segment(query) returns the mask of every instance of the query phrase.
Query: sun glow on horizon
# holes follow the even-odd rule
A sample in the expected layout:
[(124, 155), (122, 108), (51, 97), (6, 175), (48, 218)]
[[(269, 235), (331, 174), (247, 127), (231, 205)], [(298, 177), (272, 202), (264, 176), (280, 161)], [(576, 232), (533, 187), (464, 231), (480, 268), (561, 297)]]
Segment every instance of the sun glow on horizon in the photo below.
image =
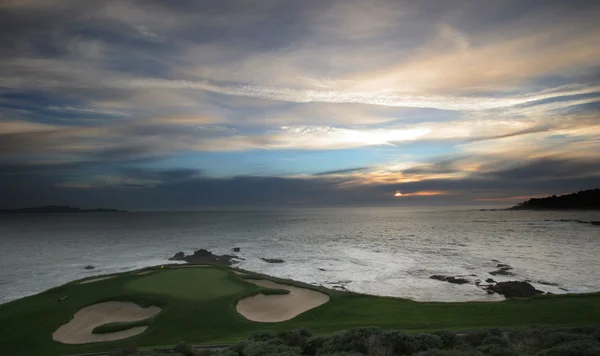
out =
[(394, 194), (394, 197), (401, 197), (403, 195), (400, 191), (396, 191)]

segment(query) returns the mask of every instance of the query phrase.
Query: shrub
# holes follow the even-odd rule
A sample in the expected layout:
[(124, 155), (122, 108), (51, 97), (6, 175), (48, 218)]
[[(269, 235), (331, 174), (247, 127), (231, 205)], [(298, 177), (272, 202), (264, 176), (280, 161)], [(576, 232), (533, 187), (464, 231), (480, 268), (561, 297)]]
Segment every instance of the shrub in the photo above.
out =
[(543, 334), (541, 330), (537, 329), (525, 329), (512, 332), (508, 335), (508, 338), (513, 347), (519, 351), (527, 353), (531, 353), (539, 351), (542, 347), (543, 343)]
[(305, 346), (302, 351), (303, 351), (303, 353), (307, 355), (312, 356), (316, 355), (318, 351), (322, 348), (325, 343), (329, 338), (329, 337), (321, 335), (317, 335), (308, 339)]
[(183, 355), (179, 353), (175, 353), (171, 350), (144, 350), (146, 351), (141, 351), (135, 354), (135, 355), (140, 356), (179, 356)]
[(248, 339), (248, 340), (253, 341), (264, 341), (277, 338), (277, 334), (275, 332), (271, 331), (257, 331), (249, 334)]
[(427, 350), (429, 351), (424, 351), (417, 354), (415, 355), (418, 356), (484, 356), (483, 354), (475, 350)]
[(401, 331), (387, 331), (385, 334), (385, 338), (390, 342), (393, 347), (394, 352), (401, 355), (414, 353), (418, 348), (412, 335), (406, 333)]
[(477, 331), (471, 332), (461, 336), (460, 339), (463, 342), (473, 347), (477, 347), (482, 345), (484, 340), (491, 336), (496, 336), (492, 333), (487, 330), (479, 330), (481, 331)]
[(457, 342), (457, 338), (455, 333), (447, 331), (438, 331), (433, 333), (433, 335), (435, 335), (439, 337), (442, 342), (444, 348), (451, 348), (455, 346)]
[(369, 338), (374, 335), (383, 336), (383, 330), (379, 328), (357, 328), (341, 332), (334, 333), (324, 343), (318, 354), (321, 355), (329, 353), (346, 352), (352, 352), (366, 354), (369, 348)]
[(551, 348), (558, 345), (571, 342), (583, 340), (592, 340), (592, 337), (586, 335), (580, 334), (572, 334), (564, 332), (556, 332), (545, 336), (543, 343), (543, 349)]
[(386, 334), (373, 334), (367, 338), (366, 342), (367, 350), (367, 355), (374, 356), (394, 356), (394, 347), (391, 341), (386, 336)]
[(305, 328), (301, 328), (303, 329), (298, 329), (290, 331), (281, 332), (277, 334), (278, 338), (287, 346), (295, 346), (299, 347), (304, 350), (308, 341), (313, 335), (311, 331)]
[(246, 346), (243, 351), (244, 356), (286, 356), (298, 356), (302, 354), (300, 348), (287, 346), (282, 343), (272, 343), (268, 341), (259, 341), (251, 343)]
[(182, 341), (178, 343), (177, 343), (173, 350), (176, 352), (181, 354), (185, 356), (195, 356), (195, 354), (193, 350), (186, 342)]
[(575, 327), (568, 331), (571, 333), (581, 334), (592, 335), (598, 332), (600, 332), (600, 328), (593, 326), (584, 326), (580, 327)]
[(600, 342), (600, 329), (599, 329), (595, 331), (590, 335), (590, 336), (594, 338), (596, 340)]
[(476, 350), (485, 355), (494, 356), (519, 356), (519, 353), (510, 346), (497, 344), (486, 344), (479, 347)]
[(570, 342), (558, 345), (549, 349), (540, 352), (535, 355), (539, 356), (596, 356), (600, 355), (600, 344), (593, 340), (580, 340), (578, 341)]
[(245, 340), (233, 345), (226, 349), (221, 352), (222, 353), (226, 351), (228, 351), (237, 355), (242, 355), (243, 353), (244, 348), (251, 343), (250, 341), (246, 340)]
[(216, 353), (215, 356), (238, 356), (240, 355), (236, 352), (228, 349), (224, 350), (223, 350)]
[(507, 347), (511, 346), (510, 342), (505, 338), (501, 336), (490, 336), (483, 340), (482, 345), (498, 345), (502, 346)]
[(432, 349), (443, 349), (444, 345), (440, 337), (436, 335), (432, 334), (418, 334), (413, 336), (414, 350), (413, 348), (412, 352), (420, 351), (424, 351)]

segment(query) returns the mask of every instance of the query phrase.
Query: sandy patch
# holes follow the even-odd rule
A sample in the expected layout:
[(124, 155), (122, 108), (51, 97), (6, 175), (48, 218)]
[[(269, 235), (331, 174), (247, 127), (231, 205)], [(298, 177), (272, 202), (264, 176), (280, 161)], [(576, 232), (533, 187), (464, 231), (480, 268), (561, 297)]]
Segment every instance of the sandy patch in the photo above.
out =
[(266, 280), (247, 280), (249, 282), (267, 288), (288, 290), (290, 293), (286, 295), (265, 295), (261, 294), (246, 298), (239, 301), (236, 306), (236, 310), (242, 315), (251, 321), (262, 322), (279, 322), (291, 319), (302, 313), (319, 306), (329, 301), (329, 296), (325, 294), (313, 290), (285, 285)]
[(72, 320), (58, 328), (53, 334), (53, 340), (67, 344), (82, 344), (96, 342), (102, 342), (116, 340), (130, 337), (141, 333), (145, 331), (148, 326), (140, 326), (117, 332), (104, 334), (92, 334), (93, 329), (101, 325), (116, 322), (131, 322), (145, 319), (155, 315), (161, 311), (160, 308), (152, 306), (147, 308), (143, 308), (134, 303), (128, 302), (118, 302), (114, 301), (101, 303), (83, 308), (76, 312)]
[(143, 270), (145, 271), (141, 271), (136, 274), (137, 275), (145, 275), (149, 274), (154, 273), (154, 270)]
[(106, 277), (102, 277), (90, 279), (80, 282), (80, 284), (85, 284), (92, 283), (100, 281), (110, 279), (118, 277), (116, 276), (108, 276)]

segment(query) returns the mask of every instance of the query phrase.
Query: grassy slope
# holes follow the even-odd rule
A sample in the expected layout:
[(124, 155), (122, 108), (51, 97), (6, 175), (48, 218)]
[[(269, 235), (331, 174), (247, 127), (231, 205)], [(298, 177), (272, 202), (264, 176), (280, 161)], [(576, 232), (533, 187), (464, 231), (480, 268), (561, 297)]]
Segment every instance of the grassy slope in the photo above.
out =
[[(202, 268), (160, 269), (152, 274), (138, 276), (133, 273), (124, 274), (116, 278), (83, 285), (75, 282), (29, 297), (0, 306), (0, 344), (4, 355), (51, 355), (81, 353), (118, 348), (125, 344), (135, 343), (140, 346), (171, 345), (182, 340), (192, 343), (219, 343), (243, 339), (251, 330), (278, 330), (308, 327), (319, 332), (330, 332), (356, 326), (376, 326), (408, 330), (471, 329), (489, 327), (511, 327), (541, 325), (580, 325), (600, 322), (600, 293), (582, 295), (548, 296), (500, 302), (456, 303), (422, 303), (406, 300), (327, 291), (331, 297), (330, 302), (286, 322), (271, 324), (249, 322), (235, 311), (235, 302), (242, 297), (265, 290), (244, 281), (232, 272), (222, 268)], [(82, 345), (63, 345), (52, 340), (52, 332), (71, 317), (81, 307), (105, 300), (130, 300), (145, 306), (155, 304), (164, 310), (151, 320), (147, 332), (129, 339), (105, 343)], [(58, 297), (69, 295), (66, 301), (58, 302)]]

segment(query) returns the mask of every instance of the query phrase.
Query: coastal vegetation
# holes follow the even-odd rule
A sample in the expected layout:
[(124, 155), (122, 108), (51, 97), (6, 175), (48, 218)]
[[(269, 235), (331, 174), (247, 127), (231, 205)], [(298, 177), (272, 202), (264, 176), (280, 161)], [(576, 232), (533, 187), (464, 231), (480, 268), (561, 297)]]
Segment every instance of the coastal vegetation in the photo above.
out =
[[(583, 326), (596, 323), (600, 320), (600, 293), (556, 295), (541, 295), (529, 298), (515, 298), (500, 302), (471, 302), (465, 303), (417, 302), (400, 298), (382, 297), (332, 290), (220, 266), (169, 265), (119, 274), (111, 278), (84, 284), (75, 281), (26, 298), (0, 305), (0, 323), (3, 327), (0, 340), (5, 355), (63, 355), (122, 349), (126, 345), (134, 344), (140, 347), (171, 347), (183, 340), (190, 344), (228, 344), (244, 340), (250, 332), (286, 332), (300, 328), (308, 328), (315, 333), (327, 335), (356, 327), (378, 327), (385, 336), (388, 330), (401, 330), (408, 332), (467, 330), (494, 328), (518, 328), (538, 326)], [(90, 306), (117, 301), (137, 305), (138, 309), (159, 308), (159, 312), (141, 320), (133, 319), (130, 323), (107, 319), (104, 325), (94, 326), (92, 333), (109, 335), (114, 332), (140, 330), (133, 336), (118, 340), (79, 344), (67, 344), (55, 341), (52, 336), (62, 326), (70, 322), (78, 311)], [(247, 319), (235, 309), (240, 301), (259, 294), (279, 297), (292, 292), (288, 290), (266, 288), (250, 281), (263, 280), (318, 292), (329, 297), (326, 301), (288, 320), (277, 322), (255, 322)], [(256, 356), (264, 354), (258, 351), (240, 354)]]
[(569, 210), (573, 209), (588, 210), (596, 210), (600, 209), (600, 189), (588, 189), (590, 190), (580, 191), (576, 193), (558, 196), (555, 195), (543, 198), (532, 198), (517, 205), (509, 209), (512, 210)]
[[(139, 356), (272, 356), (278, 355), (293, 356), (375, 356), (398, 355), (433, 356), (524, 356), (530, 355), (543, 356), (594, 356), (600, 354), (600, 327), (554, 328), (529, 328), (513, 330), (488, 329), (465, 333), (457, 333), (446, 331), (440, 331), (429, 333), (409, 333), (402, 331), (370, 327), (353, 329), (327, 334), (317, 334), (307, 329), (278, 332), (266, 331), (251, 333), (247, 339), (221, 350), (195, 349), (184, 343), (178, 344), (174, 349), (138, 351), (129, 354)], [(117, 351), (110, 356), (126, 356), (126, 351)]]

